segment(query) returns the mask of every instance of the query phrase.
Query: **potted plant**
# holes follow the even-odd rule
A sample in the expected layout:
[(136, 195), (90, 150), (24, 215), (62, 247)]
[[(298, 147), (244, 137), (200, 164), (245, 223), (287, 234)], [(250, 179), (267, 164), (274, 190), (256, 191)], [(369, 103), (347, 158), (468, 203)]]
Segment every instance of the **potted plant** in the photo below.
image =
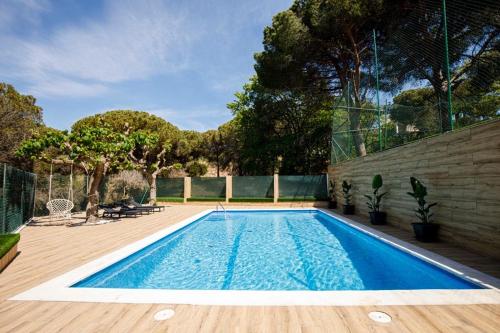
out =
[(352, 185), (348, 183), (348, 182), (344, 180), (342, 184), (342, 189), (344, 200), (343, 209), (343, 213), (347, 215), (351, 215), (354, 214), (355, 206), (351, 204), (351, 198), (352, 196), (351, 191)]
[(387, 194), (387, 191), (380, 194), (378, 193), (383, 184), (383, 180), (381, 175), (378, 174), (374, 176), (372, 182), (373, 196), (369, 195), (364, 196), (369, 200), (367, 204), (370, 210), (369, 214), (370, 216), (370, 220), (371, 224), (375, 225), (379, 225), (386, 224), (386, 212), (380, 212), (380, 203), (383, 196)]
[(336, 183), (335, 181), (330, 179), (329, 184), (330, 182), (329, 191), (329, 200), (328, 207), (331, 209), (336, 209), (337, 207), (337, 202), (335, 192)]
[(438, 204), (437, 203), (427, 204), (425, 198), (427, 195), (427, 190), (425, 186), (418, 180), (414, 177), (410, 177), (410, 181), (413, 191), (414, 192), (408, 192), (409, 195), (416, 199), (418, 206), (417, 210), (415, 208), (416, 216), (422, 221), (418, 223), (412, 223), (415, 235), (418, 241), (429, 242), (437, 240), (439, 225), (432, 222), (431, 218), (433, 214), (430, 212), (430, 208)]

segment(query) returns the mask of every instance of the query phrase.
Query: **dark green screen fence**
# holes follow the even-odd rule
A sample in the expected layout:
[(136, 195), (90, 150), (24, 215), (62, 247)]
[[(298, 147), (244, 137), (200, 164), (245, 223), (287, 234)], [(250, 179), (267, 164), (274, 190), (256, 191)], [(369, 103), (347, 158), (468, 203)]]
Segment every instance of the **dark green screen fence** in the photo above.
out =
[(226, 181), (225, 177), (192, 177), (191, 180), (191, 196), (193, 199), (198, 198), (225, 198), (226, 190)]
[(184, 194), (184, 178), (157, 178), (157, 197), (162, 198), (183, 198)]
[(294, 200), (325, 200), (328, 198), (327, 181), (326, 175), (285, 176), (279, 175), (279, 197), (280, 201), (289, 199)]
[(272, 198), (274, 190), (274, 176), (232, 176), (232, 194), (233, 198)]
[(0, 180), (0, 233), (7, 233), (12, 232), (30, 220), (33, 216), (34, 201), (36, 178), (35, 174), (29, 173), (4, 164), (0, 164), (1, 175)]

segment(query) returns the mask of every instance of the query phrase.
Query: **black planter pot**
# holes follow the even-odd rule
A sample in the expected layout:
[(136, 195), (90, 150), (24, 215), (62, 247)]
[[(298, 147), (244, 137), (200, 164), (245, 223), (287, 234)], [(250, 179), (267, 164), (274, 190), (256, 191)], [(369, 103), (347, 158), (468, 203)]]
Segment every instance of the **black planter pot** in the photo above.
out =
[(386, 212), (369, 212), (370, 217), (370, 221), (372, 225), (382, 225), (386, 224), (386, 219), (387, 215)]
[(345, 205), (344, 203), (343, 208), (343, 214), (348, 215), (353, 215), (355, 210), (355, 206), (353, 205)]
[(432, 242), (437, 240), (438, 236), (439, 224), (431, 223), (412, 223), (412, 224), (416, 238), (420, 241), (425, 242)]
[(337, 207), (337, 201), (329, 201), (328, 206), (329, 209), (336, 209)]

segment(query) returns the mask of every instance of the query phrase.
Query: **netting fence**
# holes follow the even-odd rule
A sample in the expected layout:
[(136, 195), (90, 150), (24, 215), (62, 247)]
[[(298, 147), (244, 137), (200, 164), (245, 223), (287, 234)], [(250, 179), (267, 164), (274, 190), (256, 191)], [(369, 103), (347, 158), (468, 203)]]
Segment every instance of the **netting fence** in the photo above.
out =
[(312, 201), (321, 200), (327, 200), (328, 196), (327, 177), (326, 175), (307, 175), (301, 176), (293, 175), (287, 176), (279, 175), (279, 201), (296, 200), (314, 200)]
[(13, 232), (21, 226), (29, 221), (33, 217), (36, 180), (36, 175), (31, 173), (20, 170), (5, 164), (0, 164), (1, 175), (0, 178), (0, 233), (8, 233)]
[(226, 177), (191, 177), (191, 197), (194, 199), (214, 199), (225, 198), (226, 194)]
[(157, 178), (157, 198), (169, 199), (178, 198), (183, 198), (184, 194), (184, 178)]
[(430, 136), (500, 117), (500, 2), (491, 0), (471, 1), (418, 0), (408, 4), (398, 23), (384, 31), (374, 31), (371, 40), (365, 40), (366, 47), (361, 56), (360, 76), (356, 76), (356, 69), (350, 69), (350, 76), (337, 97), (334, 105), (331, 141), (331, 163), (336, 164), (345, 160), (394, 147)]
[(232, 176), (232, 197), (238, 199), (258, 199), (273, 198), (274, 194), (274, 176)]

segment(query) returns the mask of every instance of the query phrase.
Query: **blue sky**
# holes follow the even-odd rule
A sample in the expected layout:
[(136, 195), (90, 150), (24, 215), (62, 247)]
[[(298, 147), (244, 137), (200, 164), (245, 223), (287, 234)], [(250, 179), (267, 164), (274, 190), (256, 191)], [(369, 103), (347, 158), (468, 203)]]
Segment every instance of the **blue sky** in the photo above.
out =
[(0, 43), (3, 52), (0, 58), (0, 81), (12, 83), (21, 93), (34, 95), (44, 110), (44, 121), (50, 127), (69, 128), (74, 121), (85, 116), (114, 109), (133, 109), (151, 112), (162, 117), (183, 129), (204, 130), (217, 127), (232, 117), (226, 105), (253, 73), (253, 54), (262, 49), (262, 31), (276, 13), (289, 7), (292, 0), (109, 0), (105, 1), (77, 0), (0, 0)]

